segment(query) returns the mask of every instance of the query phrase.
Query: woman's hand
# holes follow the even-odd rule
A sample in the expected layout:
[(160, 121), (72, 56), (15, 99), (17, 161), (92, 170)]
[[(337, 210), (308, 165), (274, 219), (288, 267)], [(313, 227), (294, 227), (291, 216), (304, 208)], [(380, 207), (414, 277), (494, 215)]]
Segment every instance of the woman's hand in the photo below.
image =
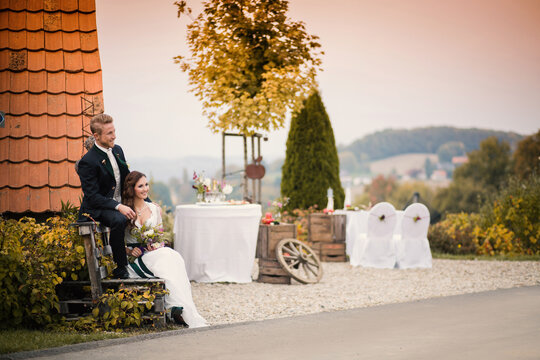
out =
[(128, 256), (138, 257), (142, 255), (142, 253), (141, 249), (137, 248), (135, 248), (130, 250), (127, 246), (126, 248), (126, 252)]
[(146, 249), (148, 250), (146, 251), (151, 251), (155, 250), (152, 246), (151, 244), (148, 244)]

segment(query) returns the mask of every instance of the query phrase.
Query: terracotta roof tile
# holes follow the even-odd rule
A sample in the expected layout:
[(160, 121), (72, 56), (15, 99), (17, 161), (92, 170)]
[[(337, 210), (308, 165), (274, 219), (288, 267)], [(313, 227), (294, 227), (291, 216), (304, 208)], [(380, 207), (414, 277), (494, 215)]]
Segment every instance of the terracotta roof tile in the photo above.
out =
[(83, 144), (82, 139), (67, 139), (67, 146), (68, 154), (67, 156), (68, 160), (75, 162), (81, 158), (83, 154)]
[(47, 88), (48, 92), (53, 93), (58, 93), (65, 92), (66, 90), (66, 73), (62, 71), (58, 72), (52, 73), (51, 72), (47, 73)]
[(103, 72), (99, 71), (95, 73), (85, 73), (84, 76), (84, 89), (87, 93), (94, 94), (98, 92), (102, 91), (102, 73)]
[(9, 179), (9, 183), (10, 187), (19, 188), (23, 187), (27, 185), (26, 183), (29, 178), (29, 162), (23, 162), (16, 164), (10, 164)]
[(82, 127), (82, 121), (81, 116), (74, 116), (66, 115), (66, 126), (67, 130), (66, 133), (68, 137), (72, 137), (73, 138), (77, 137), (81, 142), (82, 140), (81, 138), (83, 134)]
[[(0, 26), (2, 29), (6, 29), (10, 26), (8, 26), (9, 22), (9, 12), (7, 11), (1, 11), (0, 14)], [(1, 5), (1, 1), (0, 3)]]
[(89, 53), (82, 53), (83, 62), (85, 71), (90, 72), (94, 72), (98, 70), (100, 70), (101, 66), (100, 65), (99, 53), (97, 52), (93, 52)]
[(79, 187), (81, 186), (80, 181), (80, 179), (75, 169), (75, 164), (73, 163), (69, 163), (68, 170), (69, 175), (68, 178), (69, 184), (72, 186)]
[(50, 139), (44, 138), (30, 138), (28, 144), (29, 149), (28, 160), (35, 162), (42, 162), (48, 158), (48, 140)]
[[(9, 179), (10, 169), (11, 163), (4, 161), (5, 162), (0, 162), (0, 189), (9, 185)], [(0, 190), (0, 192), (4, 192), (4, 190)]]
[[(66, 52), (64, 52), (64, 67), (66, 71), (79, 71), (83, 69), (83, 60), (82, 55), (80, 51), (77, 51), (72, 53)], [(90, 71), (87, 68), (86, 71)]]
[(37, 52), (28, 52), (28, 70), (35, 71), (39, 71), (45, 69), (45, 51), (39, 51)]
[(80, 205), (79, 198), (81, 195), (81, 190), (72, 188), (65, 187), (58, 189), (50, 189), (50, 200), (51, 206), (54, 211), (59, 211), (61, 208), (62, 200), (65, 204), (68, 200), (72, 204), (78, 206)]
[(44, 10), (51, 11), (56, 11), (60, 10), (60, 1), (56, 0), (43, 0), (43, 2)]
[(74, 32), (70, 33), (66, 32), (62, 32), (63, 41), (63, 49), (67, 51), (72, 51), (80, 49), (81, 47), (80, 33), (78, 32)]
[(43, 10), (43, 0), (27, 0), (27, 4), (26, 8), (31, 11), (34, 11)]
[(10, 31), (9, 33), (8, 40), (9, 38), (8, 44), (9, 48), (13, 50), (20, 50), (26, 48), (27, 39), (26, 38), (26, 31), (20, 31), (16, 32)]
[(75, 13), (62, 13), (62, 30), (71, 32), (79, 29), (79, 16), (77, 12), (73, 12)]
[[(52, 115), (56, 115), (65, 114), (66, 112), (66, 95), (63, 93), (58, 95), (52, 94), (48, 94), (47, 99), (47, 113)], [(65, 133), (65, 126), (64, 128), (64, 135)]]
[(7, 50), (1, 50), (0, 53), (0, 70), (7, 69), (9, 68), (10, 56), (10, 51), (6, 49)]
[(28, 138), (25, 137), (20, 139), (14, 139), (12, 138), (8, 139), (9, 145), (9, 152), (8, 159), (14, 162), (21, 162), (28, 159)]
[(46, 65), (46, 69), (49, 71), (58, 71), (64, 69), (64, 60), (63, 51), (56, 51), (54, 52), (45, 52)]
[(6, 50), (8, 53), (9, 58), (8, 59), (8, 67), (10, 70), (17, 71), (24, 70), (27, 66), (27, 50), (15, 51)]
[(10, 78), (11, 76), (10, 75), (11, 73), (7, 71), (0, 71), (0, 92), (2, 92), (6, 91), (10, 89), (10, 82), (11, 82)]
[(80, 11), (85, 12), (89, 12), (94, 11), (96, 10), (95, 5), (95, 0), (79, 0), (79, 7)]
[(78, 0), (61, 0), (61, 7), (62, 11), (70, 12), (73, 11), (78, 10)]
[(31, 12), (27, 12), (26, 15), (26, 28), (29, 30), (38, 30), (43, 29), (43, 12), (39, 12), (35, 13)]
[(29, 99), (29, 94), (27, 93), (23, 93), (19, 94), (10, 94), (9, 112), (12, 114), (22, 114), (27, 112), (28, 111)]
[(29, 85), (28, 80), (28, 74), (27, 70), (22, 72), (17, 72), (19, 73), (13, 72), (11, 74), (11, 85), (10, 90), (14, 92), (23, 92), (27, 90)]
[(42, 212), (47, 211), (50, 207), (49, 188), (45, 187), (44, 188), (34, 189), (29, 189), (30, 201), (30, 211), (35, 212)]
[[(49, 116), (47, 117), (48, 127), (48, 135), (52, 137), (61, 137), (66, 135), (66, 118), (65, 114), (60, 116)], [(59, 95), (62, 96), (66, 96), (64, 95)]]
[(41, 94), (29, 94), (29, 100), (28, 111), (30, 114), (39, 115), (43, 114), (47, 112), (47, 96), (46, 92)]
[(82, 72), (78, 72), (76, 73), (66, 73), (66, 91), (71, 94), (78, 93), (84, 90), (84, 80), (85, 74)]
[(62, 40), (63, 42), (62, 32), (58, 31), (60, 32), (45, 32), (45, 49), (49, 51), (54, 51), (61, 50), (63, 45)]
[(8, 207), (9, 211), (16, 212), (26, 212), (30, 207), (30, 187), (25, 187), (21, 189), (10, 189), (8, 193), (9, 199), (9, 203)]
[(49, 172), (48, 181), (50, 186), (55, 187), (60, 187), (64, 185), (68, 184), (68, 170), (67, 165), (71, 163), (61, 162), (59, 163), (49, 163)]
[(61, 161), (67, 159), (67, 138), (63, 138), (55, 139), (48, 138), (48, 145), (49, 159), (52, 161)]
[[(0, 30), (0, 42), (1, 46), (0, 47), (3, 47), (6, 46), (4, 45), (9, 43), (9, 31), (7, 30)], [(4, 28), (3, 23), (1, 23), (0, 21), (0, 27)], [(0, 20), (1, 22), (2, 18), (0, 18)]]
[(84, 32), (92, 31), (96, 30), (96, 20), (95, 13), (87, 14), (79, 13), (79, 22), (80, 30)]
[(57, 31), (61, 29), (61, 13), (57, 12), (53, 13), (44, 13), (44, 29), (48, 31)]
[(14, 30), (20, 30), (25, 28), (26, 24), (26, 13), (24, 12), (17, 12), (9, 11), (8, 14), (8, 23), (9, 29)]
[(6, 130), (6, 133), (14, 137), (22, 137), (28, 134), (28, 115), (20, 116), (16, 116), (6, 115), (6, 128), (0, 130)]
[(47, 74), (44, 70), (39, 72), (28, 72), (28, 79), (29, 85), (28, 90), (32, 92), (42, 92), (47, 90)]
[(33, 137), (41, 137), (46, 135), (47, 133), (47, 123), (46, 119), (47, 115), (42, 115), (40, 116), (28, 116), (29, 130), (29, 135)]
[(0, 142), (0, 162), (5, 161), (9, 159), (9, 143), (11, 139), (7, 138), (6, 138), (1, 141)]
[(80, 95), (72, 95), (66, 94), (67, 109), (67, 113), (70, 115), (80, 115), (82, 111), (81, 108), (81, 100)]
[(27, 32), (27, 45), (28, 49), (35, 50), (39, 50), (44, 49), (45, 45), (45, 35), (44, 31), (38, 31), (34, 32)]
[(25, 1), (20, 1), (14, 0), (6, 1), (4, 0), (6, 3), (9, 2), (9, 9), (17, 11), (23, 10), (25, 7), (26, 6)]
[(4, 93), (0, 94), (0, 109), (9, 109), (10, 107), (10, 100), (11, 94), (9, 93)]
[(37, 164), (32, 164), (29, 167), (29, 178), (28, 185), (35, 187), (42, 187), (48, 185), (49, 175), (49, 162), (42, 162)]
[(4, 189), (0, 191), (0, 210), (5, 210), (9, 209), (9, 196), (10, 189)]
[(80, 44), (81, 50), (86, 51), (96, 51), (98, 48), (98, 42), (97, 31), (92, 31), (94, 32), (84, 33), (80, 33)]

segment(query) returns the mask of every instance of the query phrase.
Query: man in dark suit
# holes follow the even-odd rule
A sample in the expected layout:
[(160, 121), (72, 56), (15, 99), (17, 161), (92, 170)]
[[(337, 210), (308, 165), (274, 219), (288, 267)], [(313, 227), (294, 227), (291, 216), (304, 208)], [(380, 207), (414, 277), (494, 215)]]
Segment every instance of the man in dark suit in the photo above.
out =
[(114, 143), (116, 138), (113, 118), (105, 114), (100, 114), (93, 117), (90, 122), (90, 128), (95, 140), (94, 146), (83, 156), (78, 165), (78, 174), (82, 185), (83, 197), (79, 218), (84, 219), (86, 214), (111, 229), (110, 236), (110, 243), (113, 254), (113, 258), (117, 266), (113, 273), (114, 277), (124, 279), (129, 277), (127, 269), (127, 259), (124, 238), (125, 227), (128, 221), (136, 218), (135, 212), (129, 207), (121, 203), (121, 197), (124, 181), (129, 171), (122, 148)]

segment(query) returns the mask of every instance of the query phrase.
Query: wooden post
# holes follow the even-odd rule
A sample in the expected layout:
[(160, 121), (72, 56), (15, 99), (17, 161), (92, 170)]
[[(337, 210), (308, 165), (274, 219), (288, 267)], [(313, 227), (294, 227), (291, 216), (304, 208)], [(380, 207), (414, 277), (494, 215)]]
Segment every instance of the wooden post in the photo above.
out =
[[(257, 181), (258, 187), (258, 202), (260, 205), (262, 201), (261, 194), (261, 185), (262, 179), (258, 179)], [(257, 136), (258, 144), (257, 158), (258, 158), (262, 155), (260, 155), (261, 151), (261, 146), (260, 142), (261, 136)]]
[(241, 135), (243, 136), (244, 154), (244, 185), (243, 194), (244, 200), (246, 200), (248, 196), (248, 191), (247, 186), (248, 188), (247, 177), (247, 172), (245, 171), (247, 167), (247, 142), (246, 135)]
[(225, 164), (225, 132), (223, 132), (222, 135), (222, 181), (224, 180), (226, 175)]
[(79, 225), (79, 233), (84, 240), (84, 244), (91, 286), (91, 293), (93, 301), (97, 301), (102, 294), (101, 279), (101, 275), (99, 267), (98, 260), (96, 257), (96, 251), (94, 235), (94, 223), (84, 223)]

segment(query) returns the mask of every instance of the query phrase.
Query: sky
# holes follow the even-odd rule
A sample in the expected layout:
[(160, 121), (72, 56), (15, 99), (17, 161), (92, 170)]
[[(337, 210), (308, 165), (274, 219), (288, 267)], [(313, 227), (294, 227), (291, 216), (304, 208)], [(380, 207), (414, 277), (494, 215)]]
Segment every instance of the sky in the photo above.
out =
[[(389, 128), (397, 129), (433, 126), (473, 127), (517, 132), (526, 136), (540, 129), (540, 0), (333, 0), (289, 0), (289, 17), (295, 21), (303, 21), (309, 34), (318, 35), (324, 52), (322, 70), (318, 76), (319, 88), (333, 127), (337, 145), (346, 145), (366, 135)], [(98, 35), (103, 78), (105, 111), (115, 118), (117, 141), (131, 158), (150, 158), (171, 159), (189, 156), (221, 156), (221, 136), (212, 134), (202, 113), (201, 104), (189, 90), (188, 78), (171, 59), (177, 55), (189, 56), (186, 40), (187, 17), (177, 18), (173, 0), (96, 0)], [(265, 134), (270, 141), (262, 143), (262, 155), (267, 160), (283, 158), (290, 119), (285, 128)], [(243, 150), (240, 139), (227, 139), (227, 156), (239, 156)], [(202, 9), (201, 1), (187, 1), (196, 16)]]

